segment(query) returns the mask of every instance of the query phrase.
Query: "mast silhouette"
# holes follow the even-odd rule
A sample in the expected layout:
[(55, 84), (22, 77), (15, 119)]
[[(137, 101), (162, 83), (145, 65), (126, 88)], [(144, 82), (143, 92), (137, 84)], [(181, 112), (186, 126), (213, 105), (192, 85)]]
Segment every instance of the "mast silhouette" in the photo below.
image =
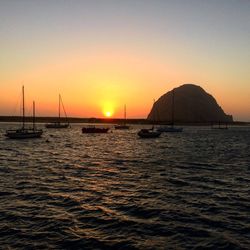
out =
[(35, 126), (35, 103), (33, 100), (33, 121), (32, 119), (33, 124), (33, 128), (25, 128), (25, 99), (24, 90), (24, 86), (22, 86), (22, 124), (21, 128), (17, 129), (14, 129), (6, 130), (6, 132), (5, 136), (11, 139), (22, 139), (35, 138), (40, 138), (43, 132), (41, 129), (36, 129)]
[(129, 129), (129, 125), (126, 125), (126, 118), (127, 120), (126, 115), (126, 103), (124, 106), (124, 117), (123, 122), (119, 125), (115, 125), (115, 129), (121, 129), (126, 130), (124, 129)]
[(22, 86), (22, 129), (26, 128), (25, 127), (25, 102), (24, 97), (25, 99), (24, 94), (24, 86)]
[(171, 112), (172, 110), (171, 117), (171, 121), (170, 123), (169, 121), (167, 126), (164, 126), (164, 125), (158, 128), (157, 130), (161, 132), (182, 132), (183, 130), (183, 128), (177, 128), (174, 126), (175, 116), (175, 89), (173, 89), (172, 92), (172, 99)]
[(35, 107), (35, 103), (33, 100), (33, 115), (32, 119), (33, 117), (32, 121), (33, 125), (33, 131), (35, 128), (35, 109), (34, 111)]
[[(46, 128), (68, 128), (69, 126), (69, 121), (68, 121), (66, 112), (64, 106), (64, 104), (63, 104), (61, 95), (59, 93), (58, 104), (58, 120), (57, 118), (56, 122), (45, 124)], [(65, 115), (65, 117), (67, 121), (66, 123), (61, 123), (61, 104)]]
[(60, 106), (61, 102), (61, 95), (59, 93), (59, 121), (60, 123), (60, 118), (61, 114), (60, 116), (61, 107), (60, 109), (61, 104)]
[(174, 117), (175, 119), (174, 114), (174, 105), (175, 99), (174, 101), (175, 96), (175, 92), (173, 88), (172, 95), (172, 121), (171, 125), (173, 128), (174, 124)]

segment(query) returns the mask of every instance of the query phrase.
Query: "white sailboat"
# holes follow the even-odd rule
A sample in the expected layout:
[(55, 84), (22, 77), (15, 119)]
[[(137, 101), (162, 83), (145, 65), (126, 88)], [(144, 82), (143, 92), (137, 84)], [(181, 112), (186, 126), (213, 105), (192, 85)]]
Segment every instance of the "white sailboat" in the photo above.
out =
[(24, 85), (22, 88), (22, 127), (18, 129), (11, 129), (6, 131), (5, 136), (11, 139), (21, 139), (36, 138), (40, 138), (43, 133), (44, 132), (40, 129), (36, 129), (35, 122), (35, 103), (33, 100), (33, 127), (31, 128), (26, 128), (25, 121), (25, 111), (24, 92)]
[(58, 121), (51, 123), (45, 124), (46, 128), (58, 128), (56, 129), (64, 128), (68, 128), (70, 125), (68, 121), (66, 123), (62, 123), (61, 120), (61, 105), (62, 107), (67, 121), (67, 117), (66, 113), (62, 100), (60, 93), (59, 95), (59, 102), (58, 113), (59, 111)]

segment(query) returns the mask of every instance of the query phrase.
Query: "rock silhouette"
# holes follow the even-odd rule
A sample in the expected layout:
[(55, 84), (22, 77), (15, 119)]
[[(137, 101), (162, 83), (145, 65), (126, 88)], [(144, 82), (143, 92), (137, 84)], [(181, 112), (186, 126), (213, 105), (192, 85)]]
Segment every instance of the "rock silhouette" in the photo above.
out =
[(178, 122), (233, 122), (233, 117), (224, 113), (223, 109), (218, 105), (214, 97), (206, 92), (199, 86), (192, 84), (185, 84), (168, 92), (159, 98), (154, 104), (148, 116), (148, 120), (165, 122), (169, 123)]

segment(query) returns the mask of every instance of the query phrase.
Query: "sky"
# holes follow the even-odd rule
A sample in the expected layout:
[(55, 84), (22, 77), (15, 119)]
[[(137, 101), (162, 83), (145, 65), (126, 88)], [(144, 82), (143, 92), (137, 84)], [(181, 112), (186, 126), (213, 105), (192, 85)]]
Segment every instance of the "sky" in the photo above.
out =
[(226, 114), (232, 114), (235, 120), (250, 121), (250, 0), (84, 0), (0, 0), (0, 115), (20, 115), (21, 86), (25, 85), (25, 103), (27, 112), (31, 111), (32, 101), (36, 101), (36, 115), (41, 116), (56, 116), (58, 111), (58, 95), (61, 94), (68, 117), (103, 117), (109, 111), (113, 117), (123, 118), (123, 108), (126, 103), (128, 118), (146, 118), (155, 100), (172, 89), (186, 83), (197, 84), (213, 95)]

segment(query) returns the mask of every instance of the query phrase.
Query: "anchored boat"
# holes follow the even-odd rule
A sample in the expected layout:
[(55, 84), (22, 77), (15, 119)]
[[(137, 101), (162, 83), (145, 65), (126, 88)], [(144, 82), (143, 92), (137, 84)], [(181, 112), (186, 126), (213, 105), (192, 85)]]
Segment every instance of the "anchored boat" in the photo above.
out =
[(5, 136), (11, 139), (21, 139), (36, 138), (40, 138), (43, 133), (44, 132), (40, 129), (36, 129), (35, 122), (35, 103), (33, 100), (33, 127), (31, 128), (26, 128), (25, 119), (25, 111), (24, 92), (24, 85), (22, 88), (22, 127), (17, 129), (11, 129), (6, 131)]

